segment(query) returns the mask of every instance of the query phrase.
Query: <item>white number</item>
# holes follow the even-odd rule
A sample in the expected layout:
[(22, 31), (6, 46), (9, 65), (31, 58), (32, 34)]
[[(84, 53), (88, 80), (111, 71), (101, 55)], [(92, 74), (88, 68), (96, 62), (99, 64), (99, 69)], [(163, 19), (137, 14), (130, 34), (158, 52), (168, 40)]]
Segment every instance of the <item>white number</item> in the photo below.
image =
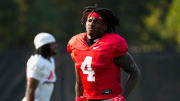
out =
[[(95, 72), (93, 71), (91, 67), (92, 61), (92, 57), (90, 56), (86, 56), (81, 66), (81, 67), (83, 74), (88, 74), (87, 79), (87, 81), (95, 81), (95, 77), (94, 76)], [(84, 68), (87, 67), (87, 69)]]

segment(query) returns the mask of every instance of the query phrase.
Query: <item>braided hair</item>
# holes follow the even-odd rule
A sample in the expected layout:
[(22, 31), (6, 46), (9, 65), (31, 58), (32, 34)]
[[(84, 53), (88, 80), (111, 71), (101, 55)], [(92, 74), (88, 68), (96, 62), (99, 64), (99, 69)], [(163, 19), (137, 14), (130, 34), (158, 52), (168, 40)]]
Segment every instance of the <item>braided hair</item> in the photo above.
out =
[(117, 31), (116, 30), (116, 28), (115, 27), (119, 25), (119, 20), (113, 13), (110, 9), (104, 8), (98, 8), (95, 6), (88, 6), (86, 7), (85, 8), (85, 9), (82, 14), (81, 24), (85, 26), (87, 19), (88, 14), (91, 12), (96, 12), (100, 14), (104, 22), (107, 23), (107, 29), (106, 33), (109, 33)]
[(35, 50), (34, 54), (38, 54), (43, 56), (44, 58), (48, 58), (46, 57), (53, 55), (51, 53), (50, 44), (45, 44), (47, 45), (44, 45), (36, 50)]

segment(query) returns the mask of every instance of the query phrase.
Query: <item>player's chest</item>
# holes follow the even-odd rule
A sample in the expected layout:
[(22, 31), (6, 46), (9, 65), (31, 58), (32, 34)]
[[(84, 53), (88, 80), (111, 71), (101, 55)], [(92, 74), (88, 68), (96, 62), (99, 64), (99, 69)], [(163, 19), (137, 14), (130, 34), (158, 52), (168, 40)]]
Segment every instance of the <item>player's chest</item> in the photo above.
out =
[(92, 62), (105, 62), (110, 59), (112, 58), (113, 50), (113, 48), (111, 44), (100, 44), (98, 45), (94, 45), (90, 46), (90, 47), (85, 45), (85, 46), (80, 47), (82, 48), (75, 48), (72, 53), (73, 58), (77, 61), (75, 62), (80, 62), (80, 63), (84, 61), (87, 57), (91, 57), (92, 58)]

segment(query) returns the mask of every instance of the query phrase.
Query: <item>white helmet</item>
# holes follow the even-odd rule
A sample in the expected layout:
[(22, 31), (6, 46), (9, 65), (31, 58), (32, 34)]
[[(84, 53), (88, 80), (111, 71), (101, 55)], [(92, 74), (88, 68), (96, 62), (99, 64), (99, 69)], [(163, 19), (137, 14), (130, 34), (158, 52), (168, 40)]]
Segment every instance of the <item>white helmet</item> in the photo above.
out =
[(37, 49), (44, 45), (49, 43), (56, 42), (55, 37), (54, 39), (54, 35), (53, 37), (50, 33), (43, 32), (38, 34), (37, 34), (34, 39), (34, 44), (36, 49)]

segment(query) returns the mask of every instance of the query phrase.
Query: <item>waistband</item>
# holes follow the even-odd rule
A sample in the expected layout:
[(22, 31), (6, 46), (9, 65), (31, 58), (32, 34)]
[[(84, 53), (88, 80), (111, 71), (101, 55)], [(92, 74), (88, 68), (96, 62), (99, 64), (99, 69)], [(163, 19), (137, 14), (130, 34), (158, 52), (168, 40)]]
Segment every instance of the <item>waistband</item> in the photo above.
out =
[(47, 81), (43, 82), (43, 84), (55, 84), (57, 82), (52, 82)]

